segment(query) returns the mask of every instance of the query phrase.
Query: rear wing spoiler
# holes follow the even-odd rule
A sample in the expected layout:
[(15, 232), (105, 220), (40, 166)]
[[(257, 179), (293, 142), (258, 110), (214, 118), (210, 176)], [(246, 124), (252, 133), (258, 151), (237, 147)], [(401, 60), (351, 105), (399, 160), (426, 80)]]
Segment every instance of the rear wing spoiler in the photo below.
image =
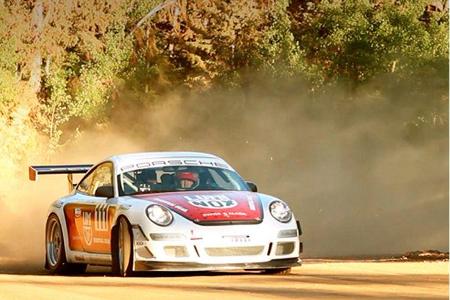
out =
[(32, 181), (37, 181), (38, 175), (61, 174), (67, 174), (67, 176), (69, 187), (70, 192), (73, 188), (73, 174), (83, 174), (87, 172), (92, 168), (93, 164), (80, 164), (78, 165), (53, 165), (31, 166), (29, 168), (29, 179)]

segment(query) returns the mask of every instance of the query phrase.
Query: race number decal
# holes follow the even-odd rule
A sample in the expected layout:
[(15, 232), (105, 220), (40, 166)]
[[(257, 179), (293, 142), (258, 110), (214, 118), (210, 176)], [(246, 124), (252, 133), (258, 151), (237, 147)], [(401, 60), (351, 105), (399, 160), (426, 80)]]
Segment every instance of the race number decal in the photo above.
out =
[(225, 195), (194, 195), (192, 196), (184, 196), (185, 199), (192, 205), (198, 207), (205, 208), (220, 209), (231, 208), (237, 206), (238, 202), (234, 200), (229, 198)]
[(95, 219), (94, 217), (95, 227), (96, 231), (108, 231), (109, 229), (109, 214), (108, 210), (109, 206), (108, 204), (98, 204), (95, 208)]

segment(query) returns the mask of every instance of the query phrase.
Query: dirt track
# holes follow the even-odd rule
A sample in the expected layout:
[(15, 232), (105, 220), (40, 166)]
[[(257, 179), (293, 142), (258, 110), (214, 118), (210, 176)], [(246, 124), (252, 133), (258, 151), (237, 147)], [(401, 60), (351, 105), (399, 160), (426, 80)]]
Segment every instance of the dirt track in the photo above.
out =
[(359, 299), (363, 298), (376, 299), (448, 299), (448, 262), (315, 262), (307, 262), (301, 267), (295, 268), (292, 274), (280, 276), (245, 273), (213, 273), (179, 274), (175, 276), (168, 274), (147, 275), (130, 278), (113, 278), (101, 270), (95, 270), (82, 277), (67, 277), (40, 275), (35, 270), (33, 275), (19, 274), (25, 271), (2, 268), (0, 278), (0, 299), (109, 299), (237, 299)]

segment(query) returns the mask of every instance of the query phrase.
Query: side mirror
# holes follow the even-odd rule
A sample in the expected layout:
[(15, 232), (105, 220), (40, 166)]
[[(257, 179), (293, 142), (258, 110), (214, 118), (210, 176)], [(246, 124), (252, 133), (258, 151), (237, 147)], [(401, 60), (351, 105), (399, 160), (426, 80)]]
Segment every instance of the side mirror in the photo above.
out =
[(246, 181), (247, 185), (250, 189), (252, 192), (257, 192), (258, 190), (256, 184), (252, 182), (248, 181)]
[(114, 197), (114, 194), (113, 187), (108, 185), (104, 185), (106, 186), (101, 186), (96, 189), (95, 193), (95, 197), (101, 197), (110, 198)]

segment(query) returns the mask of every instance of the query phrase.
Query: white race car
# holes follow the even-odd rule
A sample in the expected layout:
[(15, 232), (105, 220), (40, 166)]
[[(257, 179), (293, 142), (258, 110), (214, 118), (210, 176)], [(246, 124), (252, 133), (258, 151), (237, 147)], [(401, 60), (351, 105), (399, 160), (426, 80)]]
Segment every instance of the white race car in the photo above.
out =
[[(30, 166), (29, 170), (30, 180), (36, 180), (38, 174), (68, 174), (70, 194), (53, 202), (49, 210), (45, 238), (46, 250), (45, 267), (53, 273), (63, 274), (84, 272), (87, 265), (111, 265), (113, 273), (120, 276), (128, 276), (137, 271), (194, 271), (248, 269), (273, 273), (286, 273), (290, 268), (302, 264), (299, 255), (302, 251), (300, 225), (285, 202), (273, 197), (257, 192), (256, 184), (245, 181), (222, 159), (214, 155), (194, 152), (151, 152), (119, 155), (111, 157), (95, 165)], [(86, 173), (78, 184), (71, 183), (73, 173)]]

